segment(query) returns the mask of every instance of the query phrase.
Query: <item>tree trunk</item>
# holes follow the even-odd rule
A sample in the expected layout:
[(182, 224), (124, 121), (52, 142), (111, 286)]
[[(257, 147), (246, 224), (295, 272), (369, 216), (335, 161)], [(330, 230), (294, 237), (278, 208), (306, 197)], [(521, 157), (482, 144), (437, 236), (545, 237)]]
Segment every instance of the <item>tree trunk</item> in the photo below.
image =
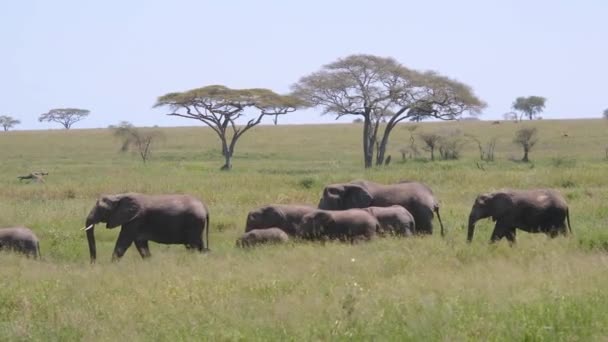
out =
[(395, 126), (391, 126), (390, 123), (386, 127), (384, 131), (382, 140), (378, 146), (377, 151), (376, 165), (380, 166), (384, 164), (385, 160), (385, 154), (386, 150), (389, 140), (390, 134), (392, 130)]
[(371, 138), (371, 132), (370, 132), (372, 124), (370, 117), (368, 115), (364, 117), (363, 143), (364, 161), (365, 168), (369, 168), (372, 167), (373, 153), (373, 146)]
[(434, 155), (434, 147), (431, 147), (430, 150), (431, 156), (431, 160), (433, 161), (435, 160)]
[(523, 162), (527, 162), (529, 161), (528, 156), (528, 152), (529, 152), (528, 148), (524, 148), (524, 155), (522, 159)]
[(224, 157), (225, 157), (225, 163), (221, 168), (222, 171), (227, 171), (231, 170), (232, 167), (231, 162), (231, 157), (232, 159), (231, 153), (227, 152)]

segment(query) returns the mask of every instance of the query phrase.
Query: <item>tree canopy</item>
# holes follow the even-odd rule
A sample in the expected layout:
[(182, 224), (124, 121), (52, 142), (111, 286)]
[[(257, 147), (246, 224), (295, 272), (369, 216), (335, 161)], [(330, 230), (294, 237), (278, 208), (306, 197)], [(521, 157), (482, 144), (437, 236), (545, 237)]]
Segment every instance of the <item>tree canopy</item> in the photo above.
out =
[(528, 155), (531, 150), (536, 144), (538, 141), (537, 132), (537, 128), (531, 127), (524, 127), (518, 130), (517, 129), (513, 142), (519, 145), (521, 145), (524, 150), (524, 155), (522, 159), (523, 162), (528, 162), (529, 160)]
[[(260, 123), (265, 116), (274, 116), (275, 122), (278, 116), (294, 111), (303, 104), (298, 98), (288, 95), (280, 95), (268, 89), (257, 88), (249, 89), (231, 89), (222, 85), (211, 85), (182, 92), (169, 93), (158, 98), (155, 107), (167, 107), (172, 111), (166, 115), (198, 120), (209, 126), (220, 138), (222, 145), (222, 152), (225, 158), (225, 163), (222, 169), (227, 170), (232, 167), (231, 160), (237, 140), (247, 131)], [(238, 125), (236, 120), (248, 114), (253, 114), (253, 118), (249, 119), (244, 125)]]
[(70, 129), (73, 124), (82, 120), (87, 117), (90, 113), (90, 111), (85, 109), (71, 108), (59, 108), (57, 109), (53, 109), (46, 113), (41, 114), (39, 118), (39, 122), (54, 122), (59, 123), (66, 129)]
[[(361, 116), (364, 124), (363, 135), (363, 147), (365, 167), (371, 167), (376, 147), (376, 165), (383, 165), (384, 156), (390, 133), (397, 124), (404, 120), (420, 121), (425, 118), (433, 118), (445, 120), (455, 119), (465, 112), (476, 114), (486, 105), (476, 97), (469, 86), (432, 71), (421, 72), (407, 68), (394, 59), (363, 54), (345, 57), (324, 66), (320, 70), (302, 78), (292, 86), (294, 94), (309, 106), (320, 107), (325, 115), (330, 113), (341, 117), (347, 115)], [(378, 135), (381, 121), (387, 121), (380, 139)]]
[(3, 128), (5, 132), (17, 125), (21, 123), (20, 120), (18, 120), (10, 116), (6, 115), (2, 115), (1, 117), (0, 115), (0, 124)]
[(520, 122), (524, 114), (526, 116), (531, 120), (532, 120), (545, 109), (546, 98), (538, 96), (530, 96), (528, 97), (517, 97), (512, 106), (513, 109), (521, 113), (520, 118)]

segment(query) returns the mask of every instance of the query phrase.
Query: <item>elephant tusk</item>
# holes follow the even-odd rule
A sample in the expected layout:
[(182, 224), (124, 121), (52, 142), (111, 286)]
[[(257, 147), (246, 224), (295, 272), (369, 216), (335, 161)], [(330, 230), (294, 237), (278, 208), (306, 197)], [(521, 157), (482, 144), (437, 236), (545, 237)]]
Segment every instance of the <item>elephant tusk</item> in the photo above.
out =
[(94, 227), (94, 225), (92, 224), (88, 226), (81, 229), (82, 232), (82, 230), (86, 231)]

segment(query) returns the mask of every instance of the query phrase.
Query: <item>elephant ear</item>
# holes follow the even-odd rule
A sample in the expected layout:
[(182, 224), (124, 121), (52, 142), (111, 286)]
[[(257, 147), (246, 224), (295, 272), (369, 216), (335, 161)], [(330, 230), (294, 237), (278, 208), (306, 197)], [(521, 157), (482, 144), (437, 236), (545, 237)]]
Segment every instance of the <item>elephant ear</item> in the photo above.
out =
[(370, 206), (372, 201), (372, 197), (370, 193), (366, 189), (359, 185), (350, 184), (345, 186), (345, 192), (343, 196), (343, 201), (344, 209), (357, 208), (366, 208)]
[(107, 220), (106, 228), (114, 228), (129, 222), (136, 218), (140, 214), (141, 210), (141, 206), (136, 199), (130, 196), (115, 196), (110, 200), (113, 204), (113, 208)]
[(501, 218), (508, 214), (508, 212), (513, 208), (513, 202), (511, 197), (508, 193), (504, 192), (496, 192), (491, 195), (491, 204), (492, 220), (496, 221)]
[(283, 211), (277, 206), (269, 206), (263, 209), (262, 221), (265, 223), (269, 224), (269, 227), (272, 226), (280, 226), (286, 220)]

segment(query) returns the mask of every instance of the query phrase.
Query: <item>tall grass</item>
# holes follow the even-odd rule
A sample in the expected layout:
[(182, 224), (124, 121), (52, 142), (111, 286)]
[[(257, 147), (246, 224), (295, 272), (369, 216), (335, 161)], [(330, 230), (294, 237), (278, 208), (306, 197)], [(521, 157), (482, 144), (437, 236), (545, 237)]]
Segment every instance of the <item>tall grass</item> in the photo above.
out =
[[(399, 148), (409, 145), (409, 133), (404, 126), (395, 130), (388, 153), (394, 155), (391, 166), (365, 170), (361, 168), (360, 125), (258, 127), (243, 137), (234, 157), (234, 171), (219, 172), (222, 160), (218, 143), (206, 128), (164, 128), (165, 138), (146, 167), (134, 156), (117, 153), (121, 143), (107, 130), (12, 132), (0, 134), (0, 226), (27, 225), (40, 237), (43, 260), (37, 261), (0, 253), (0, 340), (226, 340), (602, 340), (608, 338), (608, 230), (608, 188), (605, 183), (608, 166), (601, 147), (608, 141), (605, 124), (597, 120), (544, 121), (531, 123), (491, 125), (487, 122), (424, 123), (418, 130), (422, 133), (456, 128), (485, 140), (497, 136), (496, 161), (477, 168), (478, 151), (474, 142), (465, 146), (461, 160), (432, 162), (412, 161), (400, 162)], [(338, 244), (290, 244), (245, 251), (234, 249), (234, 241), (243, 230), (247, 211), (266, 203), (317, 203), (324, 184), (361, 178), (384, 182), (414, 179), (429, 183), (440, 200), (442, 216), (449, 232), (445, 238), (384, 239), (354, 246)], [(129, 191), (152, 193), (192, 193), (211, 207), (211, 254), (203, 255), (189, 253), (181, 246), (151, 245), (152, 258), (143, 262), (133, 248), (120, 263), (109, 262), (118, 231), (97, 229), (99, 264), (89, 266), (86, 239), (81, 229), (88, 211), (99, 194)], [(512, 249), (505, 243), (487, 244), (493, 223), (480, 221), (473, 244), (465, 244), (465, 220), (477, 193), (505, 187), (523, 188), (552, 187), (562, 191), (570, 203), (574, 237), (549, 239), (541, 235), (518, 233), (518, 245)], [(523, 124), (539, 127), (539, 143), (530, 154), (531, 164), (510, 162), (509, 158), (521, 158), (522, 151), (512, 141), (515, 130)], [(16, 176), (38, 170), (49, 171), (45, 184), (19, 183)]]

